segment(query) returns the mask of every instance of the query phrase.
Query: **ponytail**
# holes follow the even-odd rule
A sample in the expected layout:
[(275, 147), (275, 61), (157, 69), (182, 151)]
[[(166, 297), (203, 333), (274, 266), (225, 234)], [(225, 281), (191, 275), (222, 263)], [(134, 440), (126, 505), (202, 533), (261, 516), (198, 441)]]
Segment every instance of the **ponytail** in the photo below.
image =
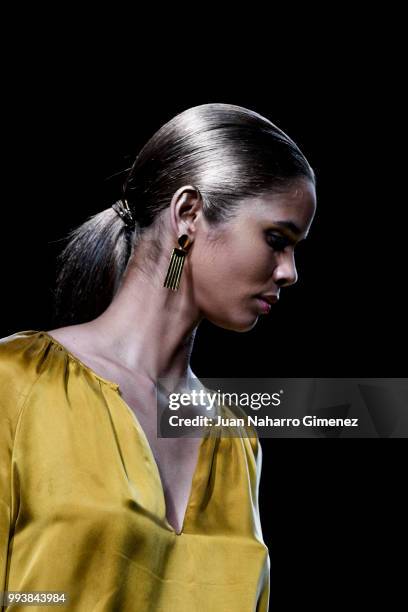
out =
[(57, 270), (56, 287), (53, 293), (54, 299), (54, 325), (63, 326), (87, 322), (97, 317), (108, 307), (119, 287), (129, 260), (133, 251), (135, 236), (139, 231), (138, 225), (133, 229), (128, 226), (112, 207), (110, 207), (92, 216), (81, 225), (70, 232), (67, 237), (68, 243), (57, 258)]

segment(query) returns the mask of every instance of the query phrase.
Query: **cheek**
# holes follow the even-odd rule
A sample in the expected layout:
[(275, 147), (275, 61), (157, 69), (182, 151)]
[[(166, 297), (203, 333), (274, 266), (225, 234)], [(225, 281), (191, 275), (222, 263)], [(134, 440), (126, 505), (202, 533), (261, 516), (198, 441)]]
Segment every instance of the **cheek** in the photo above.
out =
[(251, 244), (234, 243), (215, 249), (197, 249), (191, 260), (191, 269), (197, 298), (216, 302), (225, 300), (226, 295), (231, 299), (256, 292), (263, 283), (271, 268), (270, 254), (260, 249), (258, 253)]
[(261, 280), (270, 272), (271, 266), (271, 254), (266, 244), (266, 248), (259, 244), (256, 240), (248, 238), (248, 240), (235, 243), (233, 248), (230, 251), (223, 259), (223, 267), (227, 282), (244, 288), (244, 291), (250, 292), (254, 285), (258, 285)]
[(228, 264), (223, 257), (214, 254), (208, 251), (196, 251), (191, 259), (191, 271), (194, 289), (196, 293), (199, 292), (200, 296), (210, 295), (213, 289), (220, 287), (224, 281)]

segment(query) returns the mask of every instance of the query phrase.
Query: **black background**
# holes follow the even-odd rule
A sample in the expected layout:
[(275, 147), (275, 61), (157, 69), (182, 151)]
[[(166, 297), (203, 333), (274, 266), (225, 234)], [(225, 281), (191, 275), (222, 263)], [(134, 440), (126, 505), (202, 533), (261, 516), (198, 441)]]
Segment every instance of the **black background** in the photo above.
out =
[[(283, 64), (281, 56), (263, 54), (262, 59), (225, 52), (217, 61), (209, 57), (188, 69), (186, 45), (180, 45), (179, 57), (148, 63), (148, 52), (127, 66), (90, 50), (88, 55), (72, 56), (73, 42), (60, 49), (50, 45), (27, 48), (24, 58), (9, 70), (3, 118), (5, 128), (1, 251), (3, 287), (1, 337), (25, 329), (50, 329), (55, 258), (60, 249), (59, 239), (88, 216), (109, 206), (118, 194), (118, 177), (108, 178), (130, 165), (142, 144), (165, 122), (188, 107), (209, 102), (225, 102), (244, 106), (267, 116), (297, 142), (317, 174), (317, 212), (308, 240), (297, 250), (298, 284), (282, 291), (280, 303), (247, 334), (221, 330), (206, 322), (198, 329), (191, 367), (199, 377), (403, 377), (406, 371), (405, 237), (403, 192), (398, 186), (401, 175), (397, 150), (400, 126), (397, 111), (399, 77), (378, 48), (362, 45), (352, 56), (319, 54), (307, 58), (307, 46), (300, 47), (296, 59)], [(401, 544), (402, 518), (403, 464), (396, 453), (403, 441), (323, 440), (262, 440), (264, 458), (261, 488), (261, 508), (264, 537), (271, 553), (272, 610), (287, 610), (302, 604), (331, 608), (340, 602), (349, 609), (383, 597), (390, 603), (399, 581), (395, 556)]]

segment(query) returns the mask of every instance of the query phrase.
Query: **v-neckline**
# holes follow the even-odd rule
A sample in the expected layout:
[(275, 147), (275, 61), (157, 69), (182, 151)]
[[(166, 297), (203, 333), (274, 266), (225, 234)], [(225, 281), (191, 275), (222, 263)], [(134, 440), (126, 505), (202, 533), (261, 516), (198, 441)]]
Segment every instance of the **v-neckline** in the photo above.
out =
[(187, 519), (189, 518), (190, 510), (194, 497), (198, 489), (198, 481), (200, 477), (200, 466), (203, 458), (204, 450), (204, 446), (207, 440), (212, 440), (212, 451), (214, 451), (214, 438), (209, 427), (207, 427), (205, 432), (198, 447), (197, 459), (191, 483), (187, 504), (184, 513), (180, 531), (178, 531), (170, 523), (167, 518), (167, 506), (164, 487), (159, 468), (150, 443), (144, 430), (136, 414), (124, 399), (118, 385), (117, 394), (123, 404), (130, 413), (133, 418), (141, 436), (145, 447), (149, 454), (151, 463), (154, 467), (157, 477), (160, 483), (160, 487), (163, 500), (163, 504), (165, 511), (164, 518), (164, 522), (169, 530), (177, 536), (183, 535), (186, 525)]
[[(43, 335), (64, 352), (74, 361), (96, 378), (101, 383), (103, 383), (113, 390), (121, 402), (133, 418), (148, 454), (157, 476), (160, 486), (165, 512), (163, 521), (166, 526), (174, 535), (179, 536), (183, 534), (186, 527), (186, 522), (189, 517), (192, 503), (198, 489), (198, 481), (200, 477), (200, 467), (203, 460), (204, 450), (204, 446), (208, 440), (212, 442), (209, 455), (214, 453), (215, 445), (215, 436), (210, 426), (206, 427), (198, 448), (196, 465), (193, 474), (187, 503), (182, 522), (180, 531), (178, 531), (170, 523), (167, 518), (167, 506), (164, 486), (158, 465), (150, 443), (144, 430), (136, 414), (122, 396), (120, 385), (99, 375), (89, 366), (82, 361), (55, 338), (46, 331), (38, 331), (30, 330), (39, 336)], [(209, 469), (211, 469), (212, 461), (211, 458), (208, 462)], [(199, 383), (205, 388), (201, 382)]]

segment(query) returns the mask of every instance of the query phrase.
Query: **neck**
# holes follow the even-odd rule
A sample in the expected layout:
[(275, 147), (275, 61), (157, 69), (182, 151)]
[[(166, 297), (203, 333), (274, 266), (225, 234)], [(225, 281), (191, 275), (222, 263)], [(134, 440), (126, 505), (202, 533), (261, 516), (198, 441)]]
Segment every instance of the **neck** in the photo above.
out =
[(99, 351), (113, 361), (137, 376), (144, 375), (155, 383), (160, 378), (182, 381), (188, 381), (192, 374), (189, 363), (197, 327), (201, 319), (200, 314), (193, 301), (191, 289), (187, 275), (182, 279), (178, 291), (174, 292), (164, 287), (160, 275), (153, 280), (136, 268), (132, 268), (127, 274), (122, 284), (110, 305), (100, 316), (88, 323), (83, 324), (92, 333)]

